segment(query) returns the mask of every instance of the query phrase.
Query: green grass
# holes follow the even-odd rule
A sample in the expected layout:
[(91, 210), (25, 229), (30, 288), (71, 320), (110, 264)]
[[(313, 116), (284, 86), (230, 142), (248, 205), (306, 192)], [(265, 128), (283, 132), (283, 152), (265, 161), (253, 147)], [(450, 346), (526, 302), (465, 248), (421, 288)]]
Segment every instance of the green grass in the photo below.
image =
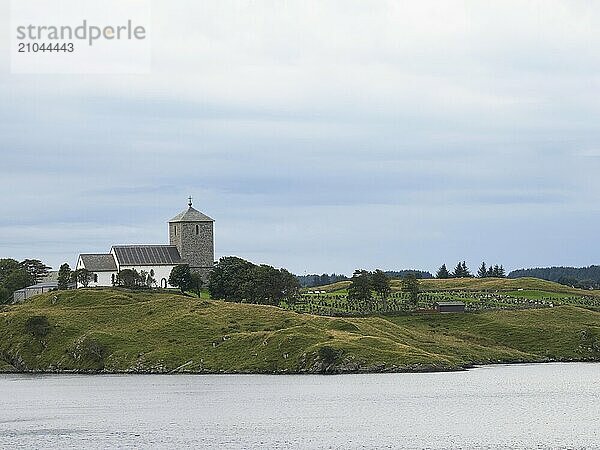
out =
[[(520, 289), (531, 291), (541, 291), (550, 292), (567, 296), (589, 296), (600, 297), (600, 290), (586, 290), (573, 288), (549, 281), (527, 277), (514, 279), (504, 278), (462, 278), (440, 279), (420, 279), (421, 290), (425, 292), (460, 291), (484, 291), (488, 292), (501, 291), (517, 291)], [(329, 293), (347, 293), (347, 289), (351, 281), (341, 281), (329, 285), (303, 289), (304, 292), (309, 291), (320, 290)], [(393, 279), (391, 282), (392, 291), (396, 292), (402, 289), (401, 279)]]
[[(40, 295), (23, 304), (4, 307), (0, 312), (0, 370), (42, 371), (169, 372), (185, 366), (176, 371), (210, 373), (294, 373), (311, 372), (453, 370), (479, 363), (557, 360), (600, 360), (600, 312), (569, 306), (522, 311), (499, 311), (465, 314), (438, 315), (432, 314), (389, 317), (336, 318), (297, 313), (274, 307), (232, 303), (181, 296), (175, 293), (139, 293), (114, 290), (83, 289)], [(46, 316), (51, 324), (51, 331), (46, 337), (34, 337), (26, 332), (25, 323), (31, 316)]]

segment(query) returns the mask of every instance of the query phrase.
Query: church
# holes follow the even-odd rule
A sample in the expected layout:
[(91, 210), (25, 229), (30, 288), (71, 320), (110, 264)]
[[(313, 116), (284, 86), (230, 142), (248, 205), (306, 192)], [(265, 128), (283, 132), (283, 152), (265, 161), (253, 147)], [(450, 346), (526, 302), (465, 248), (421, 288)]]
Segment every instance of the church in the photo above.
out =
[[(165, 288), (170, 287), (168, 281), (171, 271), (176, 265), (187, 264), (193, 272), (199, 273), (205, 280), (214, 265), (214, 220), (192, 207), (192, 200), (190, 196), (187, 209), (171, 219), (168, 223), (169, 245), (115, 245), (106, 254), (80, 254), (77, 261), (76, 269), (87, 269), (92, 276), (88, 287), (114, 286), (118, 272), (125, 269), (134, 269), (139, 272), (144, 271), (150, 274), (156, 282), (156, 286)], [(78, 284), (78, 288), (83, 286)]]

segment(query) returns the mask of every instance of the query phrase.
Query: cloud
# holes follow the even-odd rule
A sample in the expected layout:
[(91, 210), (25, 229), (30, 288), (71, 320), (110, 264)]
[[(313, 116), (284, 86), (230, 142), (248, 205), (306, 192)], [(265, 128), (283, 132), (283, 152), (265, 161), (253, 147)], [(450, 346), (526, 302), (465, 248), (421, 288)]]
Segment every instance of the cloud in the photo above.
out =
[(166, 221), (183, 209), (190, 193), (198, 207), (216, 219), (217, 255), (235, 254), (303, 272), (351, 272), (355, 267), (430, 268), (464, 258), (476, 266), (484, 257), (509, 267), (566, 263), (587, 264), (596, 262), (595, 231), (586, 224), (597, 223), (600, 160), (595, 149), (599, 148), (598, 47), (600, 39), (593, 26), (600, 16), (600, 6), (590, 2), (508, 2), (498, 3), (388, 0), (369, 4), (359, 1), (191, 2), (153, 3), (153, 72), (149, 75), (0, 75), (0, 153), (0, 191), (6, 193), (0, 206), (0, 243), (5, 256), (45, 258), (55, 266), (81, 252), (106, 250), (113, 243), (166, 241)]

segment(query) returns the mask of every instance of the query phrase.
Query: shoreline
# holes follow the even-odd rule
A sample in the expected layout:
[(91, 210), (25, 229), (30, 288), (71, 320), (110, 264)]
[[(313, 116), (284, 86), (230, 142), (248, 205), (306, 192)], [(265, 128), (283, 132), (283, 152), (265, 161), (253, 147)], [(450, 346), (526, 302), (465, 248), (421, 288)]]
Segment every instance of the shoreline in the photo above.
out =
[(465, 372), (474, 369), (497, 366), (533, 365), (546, 364), (556, 364), (587, 363), (591, 364), (600, 363), (600, 359), (550, 359), (539, 361), (502, 361), (486, 363), (477, 362), (454, 368), (430, 367), (424, 367), (416, 369), (382, 370), (374, 370), (322, 371), (300, 371), (296, 372), (288, 371), (179, 371), (101, 371), (79, 370), (60, 370), (54, 371), (36, 370), (22, 371), (0, 370), (0, 375), (66, 375), (105, 376), (118, 375), (124, 376), (131, 375), (141, 375), (150, 376), (159, 375), (163, 376), (194, 375), (200, 376), (205, 375), (260, 375), (281, 376), (292, 375), (296, 376), (311, 375), (336, 376), (370, 374), (413, 374)]

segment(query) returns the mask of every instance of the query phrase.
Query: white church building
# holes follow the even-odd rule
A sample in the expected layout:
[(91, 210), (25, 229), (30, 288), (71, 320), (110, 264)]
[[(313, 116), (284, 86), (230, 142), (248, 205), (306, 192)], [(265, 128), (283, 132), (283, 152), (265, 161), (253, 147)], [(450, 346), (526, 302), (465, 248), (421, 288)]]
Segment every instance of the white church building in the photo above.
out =
[[(80, 254), (77, 261), (76, 269), (87, 269), (92, 276), (88, 287), (111, 286), (115, 285), (118, 272), (125, 269), (134, 269), (138, 272), (144, 271), (152, 276), (156, 282), (156, 286), (165, 288), (170, 287), (168, 281), (171, 271), (176, 265), (187, 264), (193, 272), (199, 273), (206, 279), (214, 264), (214, 220), (192, 207), (192, 201), (190, 197), (187, 209), (182, 212), (169, 221), (169, 245), (114, 245), (107, 254)], [(84, 287), (78, 283), (77, 287)]]

